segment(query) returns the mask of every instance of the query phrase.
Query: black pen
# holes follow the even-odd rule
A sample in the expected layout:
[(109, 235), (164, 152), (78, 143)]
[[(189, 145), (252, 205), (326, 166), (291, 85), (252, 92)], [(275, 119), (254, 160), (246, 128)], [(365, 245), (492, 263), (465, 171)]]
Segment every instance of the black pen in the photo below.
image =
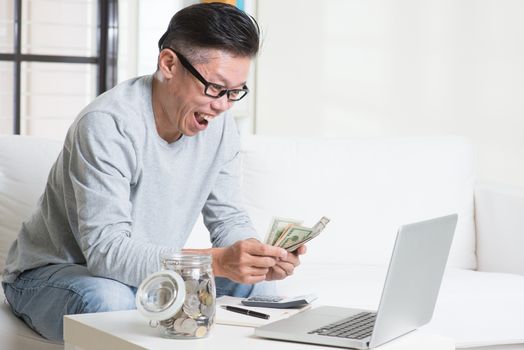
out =
[(250, 316), (265, 319), (269, 319), (270, 315), (263, 313), (250, 310), (233, 306), (222, 305), (221, 307), (229, 311), (230, 311)]

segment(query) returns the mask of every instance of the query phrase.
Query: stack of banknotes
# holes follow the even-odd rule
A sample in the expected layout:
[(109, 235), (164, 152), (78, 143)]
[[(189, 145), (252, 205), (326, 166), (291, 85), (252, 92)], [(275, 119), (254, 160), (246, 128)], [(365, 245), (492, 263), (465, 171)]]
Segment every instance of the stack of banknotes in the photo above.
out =
[(290, 252), (292, 252), (305, 243), (319, 235), (330, 221), (327, 217), (322, 217), (312, 228), (308, 227), (302, 226), (302, 221), (292, 219), (278, 218), (274, 218), (266, 237), (265, 242), (267, 244), (280, 247)]

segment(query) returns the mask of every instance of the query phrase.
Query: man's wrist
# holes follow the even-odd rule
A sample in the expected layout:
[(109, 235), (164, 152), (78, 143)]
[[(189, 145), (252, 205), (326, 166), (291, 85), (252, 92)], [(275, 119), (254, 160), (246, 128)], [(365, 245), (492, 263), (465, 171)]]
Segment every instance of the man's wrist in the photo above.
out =
[(226, 248), (210, 248), (209, 251), (212, 257), (212, 265), (213, 273), (215, 277), (225, 277), (222, 267), (222, 259), (225, 249)]

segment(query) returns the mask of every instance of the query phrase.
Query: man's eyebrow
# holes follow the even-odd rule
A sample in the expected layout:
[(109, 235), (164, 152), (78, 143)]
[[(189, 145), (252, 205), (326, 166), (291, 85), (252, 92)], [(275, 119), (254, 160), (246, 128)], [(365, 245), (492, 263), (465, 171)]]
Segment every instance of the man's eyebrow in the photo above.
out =
[[(231, 85), (229, 82), (230, 81), (219, 73), (217, 73), (216, 76), (220, 81), (225, 83), (227, 85), (218, 84), (214, 83), (215, 85), (219, 85), (225, 88), (226, 88)], [(241, 83), (236, 86), (242, 87), (245, 86), (247, 82), (245, 81)]]

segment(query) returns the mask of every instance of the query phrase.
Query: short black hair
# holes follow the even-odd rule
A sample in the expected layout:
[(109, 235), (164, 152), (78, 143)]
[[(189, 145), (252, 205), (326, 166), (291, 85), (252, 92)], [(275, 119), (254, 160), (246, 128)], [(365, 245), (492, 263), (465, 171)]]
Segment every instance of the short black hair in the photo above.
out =
[(167, 29), (158, 42), (159, 50), (169, 47), (191, 57), (195, 50), (202, 49), (219, 49), (240, 57), (253, 57), (257, 54), (259, 47), (260, 28), (254, 18), (236, 7), (228, 4), (214, 2), (212, 3), (201, 3), (189, 6), (177, 12), (172, 18)]

